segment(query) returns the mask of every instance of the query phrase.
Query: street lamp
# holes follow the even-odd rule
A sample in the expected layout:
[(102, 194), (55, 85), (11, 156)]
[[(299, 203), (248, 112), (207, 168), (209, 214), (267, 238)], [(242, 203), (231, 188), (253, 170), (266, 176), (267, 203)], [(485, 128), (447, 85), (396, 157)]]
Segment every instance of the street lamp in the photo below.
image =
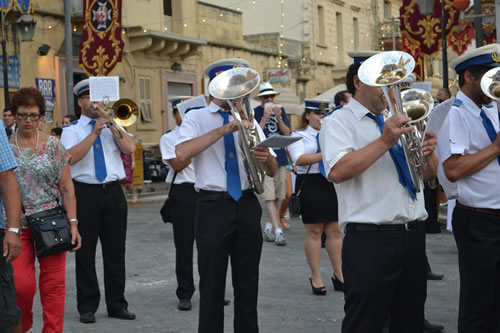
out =
[[(6, 50), (5, 29), (5, 16), (9, 13), (10, 9), (4, 11), (4, 2), (0, 0), (1, 4), (1, 15), (2, 37), (1, 43), (2, 49), (3, 77), (4, 75), (4, 101), (5, 107), (9, 107), (8, 81), (8, 59)], [(33, 38), (36, 23), (31, 15), (24, 14), (18, 19), (16, 23), (20, 31), (20, 39), (23, 41), (31, 41)]]
[[(448, 66), (447, 53), (446, 30), (445, 0), (441, 0), (442, 9), (441, 10), (441, 20), (442, 36), (441, 34), (442, 42), (442, 62), (443, 88), (448, 88)], [(421, 16), (428, 16), (434, 14), (434, 0), (418, 0), (418, 5)]]

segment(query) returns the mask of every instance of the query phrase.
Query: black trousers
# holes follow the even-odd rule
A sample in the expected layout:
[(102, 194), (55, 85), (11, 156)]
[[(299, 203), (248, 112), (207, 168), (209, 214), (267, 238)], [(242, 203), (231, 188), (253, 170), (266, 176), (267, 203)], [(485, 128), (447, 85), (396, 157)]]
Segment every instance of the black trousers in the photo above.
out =
[(193, 256), (194, 234), (194, 225), (198, 195), (194, 188), (194, 184), (177, 184), (173, 185), (171, 190), (170, 195), (173, 200), (172, 219), (174, 240), (176, 251), (176, 275), (178, 287), (177, 286), (176, 294), (179, 299), (191, 299), (195, 289), (193, 278)]
[(458, 333), (480, 332), (485, 333), (500, 332), (500, 216), (476, 212), (461, 208), (455, 207), (452, 220), (453, 231), (458, 250), (460, 281), (460, 297), (458, 327)]
[(196, 238), (198, 254), (198, 265), (200, 277), (200, 292), (199, 333), (224, 333), (224, 298), (228, 261), (231, 257), (232, 281), (234, 292), (234, 333), (258, 333), (257, 309), (259, 266), (263, 240), (260, 222), (262, 212), (261, 207), (255, 195), (251, 192), (246, 191), (237, 203), (224, 192), (200, 193), (197, 209), (196, 220)]
[(426, 279), (424, 255), (425, 251), (425, 227), (423, 223), (418, 223), (418, 229), (410, 231), (402, 230), (366, 230), (347, 231), (343, 241), (342, 258), (342, 266), (345, 283), (345, 317), (342, 324), (342, 333), (382, 333), (386, 319), (390, 316), (391, 320), (389, 333), (423, 333), (424, 307), (426, 295)]
[(79, 313), (96, 312), (100, 301), (100, 294), (95, 265), (95, 258), (97, 241), (100, 240), (102, 251), (104, 271), (105, 298), (108, 312), (116, 311), (123, 308), (127, 308), (128, 304), (124, 297), (125, 283), (125, 248), (127, 225), (127, 203), (122, 189), (118, 181), (105, 188), (103, 186), (87, 184), (74, 181), (77, 204), (77, 214), (79, 221), (78, 227), (82, 240), (82, 248), (76, 252), (76, 270), (77, 304)]

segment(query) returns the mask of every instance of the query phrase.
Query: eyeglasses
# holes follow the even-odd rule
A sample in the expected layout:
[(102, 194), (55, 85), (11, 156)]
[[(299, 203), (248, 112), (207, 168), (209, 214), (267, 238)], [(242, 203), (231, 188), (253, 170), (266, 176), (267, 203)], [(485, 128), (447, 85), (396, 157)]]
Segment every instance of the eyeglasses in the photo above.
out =
[(21, 119), (24, 120), (26, 120), (29, 116), (31, 120), (35, 121), (39, 119), (40, 118), (40, 114), (35, 114), (21, 113), (17, 113), (16, 116)]

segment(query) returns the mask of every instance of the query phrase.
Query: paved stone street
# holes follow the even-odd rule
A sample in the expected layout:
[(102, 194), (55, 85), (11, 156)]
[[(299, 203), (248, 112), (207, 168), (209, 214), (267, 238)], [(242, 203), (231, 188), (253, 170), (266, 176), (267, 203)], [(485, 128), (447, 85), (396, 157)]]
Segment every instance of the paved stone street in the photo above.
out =
[[(108, 318), (106, 314), (103, 289), (100, 308), (96, 314), (97, 322), (89, 325), (81, 324), (77, 313), (74, 268), (74, 255), (68, 255), (65, 332), (118, 332), (122, 333), (143, 332), (196, 332), (199, 300), (197, 291), (193, 297), (193, 311), (181, 312), (177, 310), (175, 270), (175, 255), (171, 225), (162, 224), (159, 212), (164, 196), (141, 198), (138, 203), (129, 206), (129, 217), (127, 247), (127, 282), (126, 295), (129, 302), (129, 310), (137, 314), (137, 320), (127, 321)], [(323, 333), (340, 332), (344, 302), (342, 293), (334, 292), (330, 279), (332, 269), (325, 250), (322, 254), (322, 270), (324, 282), (328, 289), (327, 296), (313, 296), (308, 279), (310, 275), (303, 251), (304, 230), (300, 219), (290, 219), (291, 229), (286, 232), (287, 245), (279, 248), (272, 243), (264, 243), (261, 264), (259, 299), (259, 323), (261, 332), (284, 332), (288, 333), (311, 332)], [(442, 234), (427, 235), (427, 252), (433, 272), (445, 274), (444, 281), (429, 281), (426, 308), (426, 318), (432, 322), (445, 325), (445, 332), (456, 332), (459, 284), (456, 248), (452, 234), (444, 230)], [(42, 325), (41, 306), (37, 295), (35, 302), (35, 323), (33, 332), (40, 332)], [(233, 305), (225, 307), (225, 332), (232, 332)], [(103, 285), (101, 253), (97, 257), (100, 284)], [(232, 288), (229, 272), (226, 296), (232, 300)], [(195, 274), (196, 286), (199, 277)]]

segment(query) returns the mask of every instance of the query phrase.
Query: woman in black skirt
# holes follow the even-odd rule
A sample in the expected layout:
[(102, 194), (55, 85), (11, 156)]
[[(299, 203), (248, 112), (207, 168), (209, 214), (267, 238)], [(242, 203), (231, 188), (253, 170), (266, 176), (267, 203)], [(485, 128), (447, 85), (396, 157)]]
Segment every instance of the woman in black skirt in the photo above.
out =
[(338, 206), (336, 193), (333, 185), (325, 178), (322, 163), (322, 155), (320, 151), (317, 137), (321, 127), (322, 117), (328, 112), (328, 101), (305, 100), (305, 110), (301, 118), (301, 129), (293, 132), (292, 136), (299, 137), (303, 139), (291, 144), (288, 149), (297, 169), (297, 176), (295, 186), (295, 192), (302, 191), (299, 195), (302, 219), (306, 230), (306, 237), (304, 241), (305, 254), (312, 273), (310, 280), (313, 293), (317, 295), (325, 295), (327, 290), (322, 280), (320, 272), (321, 239), (322, 233), (326, 234), (326, 247), (333, 269), (331, 277), (335, 290), (343, 290), (343, 277), (341, 267), (341, 259), (342, 237), (338, 224)]

